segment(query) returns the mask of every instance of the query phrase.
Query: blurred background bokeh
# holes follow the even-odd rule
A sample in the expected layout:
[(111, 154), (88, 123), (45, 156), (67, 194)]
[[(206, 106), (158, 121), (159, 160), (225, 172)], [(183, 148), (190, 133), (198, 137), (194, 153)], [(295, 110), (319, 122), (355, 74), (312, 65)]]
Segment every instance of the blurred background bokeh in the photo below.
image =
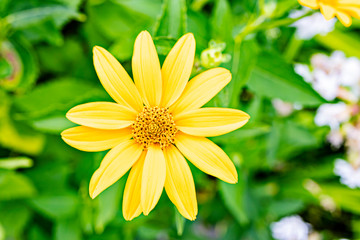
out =
[[(233, 0), (0, 0), (0, 240), (55, 240), (180, 239), (281, 239), (360, 239), (360, 140), (359, 114), (360, 78), (360, 21), (356, 19), (349, 29), (334, 19), (327, 23), (317, 11), (302, 8), (296, 0), (261, 0), (255, 1)], [(112, 101), (99, 82), (92, 63), (92, 47), (98, 45), (108, 49), (131, 74), (131, 59), (135, 37), (143, 30), (148, 30), (153, 36), (161, 62), (178, 38), (186, 32), (192, 32), (196, 40), (196, 56), (193, 75), (216, 66), (221, 66), (231, 70), (233, 78), (230, 84), (207, 105), (241, 109), (252, 115), (249, 123), (243, 128), (212, 140), (225, 150), (237, 167), (239, 182), (233, 185), (222, 182), (203, 173), (190, 164), (196, 185), (199, 213), (196, 221), (191, 222), (181, 217), (165, 194), (149, 216), (141, 216), (130, 222), (124, 221), (121, 210), (122, 195), (127, 175), (94, 200), (89, 197), (88, 186), (91, 176), (106, 152), (88, 153), (79, 151), (65, 144), (60, 137), (61, 131), (74, 125), (65, 118), (65, 114), (72, 106), (91, 101)], [(288, 238), (294, 233), (301, 237)]]

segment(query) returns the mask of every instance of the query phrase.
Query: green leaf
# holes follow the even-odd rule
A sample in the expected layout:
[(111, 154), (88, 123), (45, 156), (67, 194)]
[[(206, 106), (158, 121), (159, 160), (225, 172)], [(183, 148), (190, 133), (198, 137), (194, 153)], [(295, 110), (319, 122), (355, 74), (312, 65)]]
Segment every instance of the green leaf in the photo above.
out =
[(59, 116), (55, 115), (56, 116), (51, 116), (35, 120), (30, 122), (31, 126), (35, 129), (41, 132), (56, 134), (58, 134), (64, 130), (71, 127), (73, 127), (76, 125), (71, 122), (63, 115)]
[(183, 235), (186, 219), (180, 214), (176, 208), (177, 207), (174, 207), (175, 217), (175, 222), (177, 231), (177, 235), (180, 236), (182, 236)]
[(235, 47), (232, 58), (233, 63), (232, 68), (233, 79), (227, 87), (227, 88), (230, 93), (230, 107), (238, 108), (239, 103), (239, 97), (241, 93), (243, 86), (247, 83), (254, 68), (256, 64), (258, 52), (259, 52), (259, 48), (255, 40), (256, 39), (251, 39), (239, 43), (235, 43)]
[(270, 214), (275, 218), (273, 219), (278, 219), (278, 218), (293, 214), (300, 211), (304, 208), (304, 204), (302, 200), (294, 199), (287, 199), (283, 200), (278, 200), (272, 201), (269, 207), (269, 214)]
[(233, 19), (230, 5), (227, 0), (216, 0), (211, 19), (211, 38), (215, 40), (218, 40), (223, 41), (227, 43), (228, 46), (231, 41), (232, 41)]
[(15, 104), (21, 112), (22, 117), (27, 118), (38, 118), (47, 116), (51, 113), (58, 111), (66, 111), (77, 104), (87, 101), (103, 100), (109, 98), (105, 91), (101, 87), (97, 87), (80, 80), (71, 78), (64, 78), (62, 79), (56, 79), (41, 85), (40, 85), (34, 90), (25, 95), (15, 98)]
[(98, 203), (97, 214), (95, 220), (95, 231), (98, 233), (102, 233), (104, 230), (107, 224), (108, 224), (113, 220), (117, 213), (119, 209), (119, 204), (122, 193), (124, 189), (125, 179), (123, 178), (119, 181), (118, 181), (101, 194), (99, 195), (97, 199)]
[(286, 102), (297, 103), (307, 106), (317, 106), (325, 102), (326, 102), (315, 90), (298, 75), (294, 71), (293, 67), (285, 62), (280, 56), (264, 52), (263, 54), (259, 55), (257, 63), (250, 76), (249, 82), (247, 84), (250, 89), (257, 94), (270, 98), (278, 98)]
[(0, 144), (5, 147), (11, 149), (15, 150), (22, 153), (34, 155), (38, 154), (42, 149), (44, 145), (44, 136), (30, 129), (25, 126), (16, 124), (10, 117), (10, 109), (12, 105), (11, 100), (7, 95), (7, 94), (0, 89), (0, 133)]
[(347, 32), (347, 33), (335, 29), (335, 30), (331, 32), (324, 36), (323, 36), (319, 34), (315, 36), (315, 40), (322, 44), (324, 46), (333, 50), (338, 50), (342, 51), (348, 56), (354, 56), (358, 58), (360, 58), (360, 41), (358, 36), (354, 33)]
[(36, 191), (32, 183), (26, 176), (10, 171), (6, 171), (4, 172), (0, 172), (0, 200), (11, 200), (32, 197), (35, 193)]
[(222, 181), (219, 182), (220, 186), (220, 192), (224, 201), (225, 204), (229, 211), (238, 222), (240, 225), (244, 225), (248, 223), (249, 221), (248, 217), (244, 208), (245, 183), (244, 182), (240, 180), (237, 184), (229, 184)]
[(78, 199), (75, 195), (71, 194), (60, 195), (56, 196), (52, 195), (48, 196), (41, 196), (31, 199), (30, 202), (34, 209), (40, 213), (52, 219), (62, 219), (73, 216), (75, 215), (78, 205)]
[(23, 29), (32, 25), (35, 25), (48, 18), (56, 19), (58, 17), (62, 17), (66, 16), (69, 18), (73, 18), (79, 20), (83, 20), (83, 16), (73, 9), (62, 5), (55, 5), (51, 6), (45, 6), (29, 9), (24, 10), (10, 14), (5, 19), (6, 22), (11, 25), (12, 28), (17, 30), (19, 29)]
[(155, 46), (156, 44), (157, 53), (160, 55), (167, 56), (167, 55), (175, 44), (176, 42), (176, 40), (171, 38), (165, 37), (156, 37), (154, 40)]
[(2, 225), (5, 235), (5, 239), (22, 239), (21, 237), (24, 230), (31, 217), (31, 213), (29, 209), (25, 205), (23, 202), (0, 202), (0, 224)]
[(76, 219), (67, 219), (65, 220), (61, 220), (56, 222), (55, 229), (55, 240), (80, 240), (82, 239), (81, 234), (81, 230), (79, 225)]
[(1, 158), (0, 161), (0, 168), (11, 170), (15, 170), (19, 168), (28, 168), (33, 166), (33, 160), (27, 157), (12, 157), (10, 158)]
[(171, 37), (177, 39), (187, 32), (187, 15), (186, 0), (165, 0), (163, 4), (163, 11), (161, 17), (156, 24), (154, 32), (156, 36), (164, 36)]

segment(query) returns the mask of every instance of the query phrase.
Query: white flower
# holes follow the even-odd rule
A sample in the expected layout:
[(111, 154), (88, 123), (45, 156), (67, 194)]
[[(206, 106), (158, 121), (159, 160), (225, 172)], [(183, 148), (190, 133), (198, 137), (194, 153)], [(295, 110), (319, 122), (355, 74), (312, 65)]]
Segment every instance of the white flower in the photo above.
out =
[(360, 81), (360, 60), (354, 57), (352, 57), (347, 59), (342, 63), (341, 70), (339, 74), (339, 78), (342, 85), (347, 86), (358, 86)]
[(346, 145), (348, 148), (348, 157), (352, 162), (357, 164), (360, 165), (360, 130), (358, 127), (354, 126), (351, 124), (345, 124), (343, 128), (344, 128), (346, 135)]
[(351, 188), (353, 188), (360, 187), (360, 168), (355, 169), (350, 163), (342, 159), (336, 159), (335, 164), (334, 173), (339, 176), (340, 176), (340, 182), (345, 185), (346, 185)]
[(351, 109), (343, 102), (338, 102), (340, 103), (332, 104), (322, 104), (318, 109), (315, 118), (315, 124), (319, 126), (330, 126), (331, 129), (338, 129), (341, 123), (345, 122), (349, 120), (351, 116)]
[(273, 99), (272, 102), (272, 104), (276, 111), (280, 116), (284, 116), (284, 117), (288, 116), (292, 113), (294, 109), (293, 104), (286, 102), (285, 102), (280, 99)]
[(301, 76), (302, 76), (305, 81), (310, 83), (313, 82), (313, 76), (308, 65), (304, 64), (298, 64), (300, 63), (296, 64), (295, 63), (294, 69), (297, 74)]
[[(307, 40), (312, 38), (316, 35), (318, 34), (325, 35), (330, 32), (334, 30), (334, 28), (336, 20), (335, 18), (328, 21), (326, 20), (320, 12), (318, 12), (306, 17), (305, 17), (295, 22), (292, 26), (297, 28), (296, 29), (296, 34), (299, 39)], [(291, 18), (295, 18), (299, 17), (303, 15), (310, 10), (306, 8), (305, 8), (301, 10), (294, 11), (288, 16)]]
[(315, 69), (313, 73), (315, 80), (313, 83), (313, 87), (321, 96), (330, 101), (335, 99), (338, 95), (340, 85), (337, 76), (331, 74), (327, 74), (327, 73), (320, 69)]
[(328, 142), (332, 145), (331, 146), (337, 149), (340, 148), (344, 141), (344, 138), (342, 133), (338, 130), (333, 130), (328, 134), (327, 138)]
[(272, 223), (271, 226), (272, 235), (274, 239), (281, 240), (307, 240), (311, 228), (310, 224), (304, 222), (300, 216), (296, 215), (293, 216), (285, 217), (280, 220), (280, 221)]

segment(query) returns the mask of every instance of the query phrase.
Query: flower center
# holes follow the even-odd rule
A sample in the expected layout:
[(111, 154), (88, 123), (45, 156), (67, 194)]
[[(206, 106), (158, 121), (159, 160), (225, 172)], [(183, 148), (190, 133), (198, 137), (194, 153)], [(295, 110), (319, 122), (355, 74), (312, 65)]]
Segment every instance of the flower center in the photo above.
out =
[(169, 113), (168, 108), (150, 107), (145, 106), (142, 112), (138, 114), (135, 122), (132, 126), (133, 128), (132, 132), (134, 140), (146, 148), (152, 144), (159, 144), (162, 149), (171, 144), (174, 143), (175, 134), (178, 131), (173, 120), (173, 116)]

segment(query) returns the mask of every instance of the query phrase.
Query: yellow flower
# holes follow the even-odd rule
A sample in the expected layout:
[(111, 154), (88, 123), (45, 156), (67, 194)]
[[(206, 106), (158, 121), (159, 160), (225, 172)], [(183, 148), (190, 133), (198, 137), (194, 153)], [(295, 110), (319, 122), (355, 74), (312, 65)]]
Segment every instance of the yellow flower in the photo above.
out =
[(301, 5), (314, 9), (320, 9), (325, 19), (329, 20), (336, 16), (344, 26), (349, 27), (352, 23), (352, 17), (360, 19), (360, 0), (298, 0)]
[(168, 55), (161, 69), (158, 56), (150, 34), (144, 30), (138, 36), (135, 42), (132, 64), (134, 82), (115, 58), (103, 48), (97, 46), (93, 48), (95, 69), (104, 88), (116, 102), (96, 102), (83, 104), (70, 109), (66, 116), (70, 121), (82, 125), (62, 131), (62, 139), (71, 146), (84, 151), (101, 151), (110, 149), (91, 179), (89, 188), (90, 196), (94, 198), (124, 175), (131, 168), (123, 195), (123, 215), (126, 220), (130, 220), (142, 213), (146, 216), (155, 207), (165, 186), (166, 193), (182, 215), (193, 221), (197, 214), (197, 202), (193, 177), (184, 156), (202, 171), (229, 183), (237, 183), (237, 172), (232, 162), (222, 149), (206, 138), (227, 133), (243, 126), (249, 120), (249, 115), (239, 110), (220, 108), (200, 108), (219, 92), (231, 79), (231, 72), (222, 68), (216, 68), (203, 72), (189, 81), (195, 54), (195, 41), (193, 35), (189, 33), (180, 38)]

